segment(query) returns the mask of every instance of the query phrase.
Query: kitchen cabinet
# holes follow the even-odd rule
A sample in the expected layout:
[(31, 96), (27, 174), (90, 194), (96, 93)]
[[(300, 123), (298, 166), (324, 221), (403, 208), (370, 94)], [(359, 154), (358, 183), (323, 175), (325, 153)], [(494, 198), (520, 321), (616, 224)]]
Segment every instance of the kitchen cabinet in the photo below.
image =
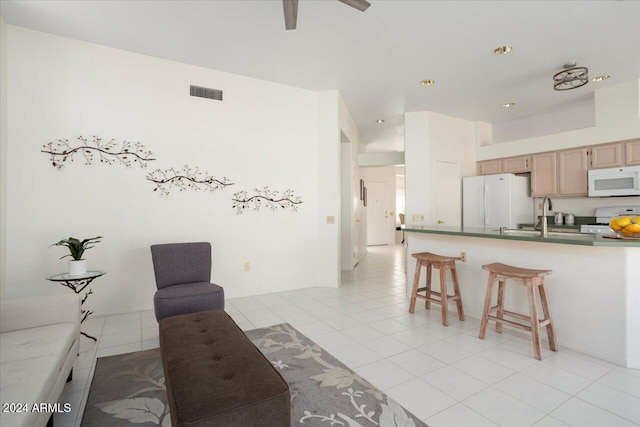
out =
[(636, 165), (640, 165), (640, 139), (638, 140), (629, 141), (625, 143), (626, 150), (626, 165), (629, 166)]
[(600, 145), (591, 147), (591, 156), (590, 169), (608, 168), (622, 166), (624, 162), (623, 159), (624, 148), (622, 143), (616, 143), (614, 144)]
[(571, 149), (558, 152), (558, 194), (574, 196), (584, 195), (588, 195), (588, 148), (583, 148)]
[(580, 148), (560, 151), (535, 154), (531, 156), (531, 177), (532, 197), (538, 197), (560, 195), (573, 196), (588, 195), (588, 181), (587, 177), (588, 163), (588, 147)]
[(541, 197), (549, 195), (557, 195), (558, 182), (557, 175), (557, 152), (549, 152), (545, 153), (535, 154), (531, 156), (531, 181), (532, 197)]
[(477, 171), (478, 175), (486, 175), (502, 173), (502, 164), (501, 159), (495, 159), (493, 160), (482, 161), (477, 163)]
[(513, 157), (502, 159), (502, 173), (525, 173), (531, 171), (530, 164), (530, 155), (522, 156)]
[(503, 173), (525, 173), (531, 171), (531, 162), (530, 160), (531, 156), (525, 155), (526, 156), (521, 156), (489, 160), (485, 161), (477, 162), (477, 175), (487, 175)]
[(624, 166), (640, 165), (640, 139), (580, 147), (564, 150), (488, 160), (477, 162), (477, 175), (487, 175), (503, 173), (524, 173), (531, 172), (531, 196), (538, 197), (558, 195), (569, 196), (582, 196), (588, 194), (588, 169), (612, 168)]

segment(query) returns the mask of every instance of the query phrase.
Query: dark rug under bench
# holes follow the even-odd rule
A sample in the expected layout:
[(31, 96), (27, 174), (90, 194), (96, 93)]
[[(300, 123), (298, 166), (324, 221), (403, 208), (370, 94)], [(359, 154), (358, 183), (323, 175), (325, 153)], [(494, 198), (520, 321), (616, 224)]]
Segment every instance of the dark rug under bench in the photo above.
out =
[[(416, 417), (288, 324), (282, 324), (270, 327), (247, 331), (247, 336), (279, 371), (288, 383), (291, 394), (291, 426), (345, 426), (350, 427), (385, 426), (427, 426)], [(159, 349), (98, 358), (81, 426), (170, 426), (162, 363)]]

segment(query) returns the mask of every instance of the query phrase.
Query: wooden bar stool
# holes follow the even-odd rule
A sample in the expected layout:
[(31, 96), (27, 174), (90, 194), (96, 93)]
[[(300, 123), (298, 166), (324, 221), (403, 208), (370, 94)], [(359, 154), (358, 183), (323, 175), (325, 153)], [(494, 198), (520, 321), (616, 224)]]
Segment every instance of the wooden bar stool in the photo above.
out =
[[(502, 333), (502, 324), (506, 324), (532, 333), (535, 358), (541, 360), (541, 345), (540, 328), (546, 326), (550, 349), (557, 352), (557, 347), (554, 328), (549, 309), (548, 299), (544, 284), (544, 277), (552, 272), (551, 270), (538, 270), (521, 268), (498, 263), (491, 263), (481, 267), (490, 272), (488, 281), (483, 314), (481, 322), (479, 338), (485, 339), (488, 320), (496, 321), (496, 332)], [(506, 280), (510, 279), (527, 287), (527, 291), (530, 311), (529, 316), (505, 310), (504, 305), (504, 293)], [(496, 306), (491, 307), (492, 292), (495, 281), (498, 281), (498, 298)], [(536, 287), (540, 294), (540, 300), (544, 315), (544, 319), (539, 319), (536, 294)], [(504, 319), (504, 315), (530, 322), (527, 325)], [(495, 310), (496, 316), (492, 314)]]
[[(434, 303), (441, 304), (442, 316), (442, 324), (448, 327), (448, 303), (452, 301), (456, 301), (459, 319), (464, 321), (464, 314), (456, 268), (455, 261), (460, 260), (460, 257), (450, 257), (442, 256), (426, 252), (412, 254), (412, 257), (416, 258), (416, 267), (409, 311), (409, 313), (414, 313), (417, 298), (425, 299), (425, 309), (430, 309), (430, 303)], [(440, 292), (433, 291), (431, 287), (432, 268), (438, 269), (440, 278)], [(448, 295), (445, 275), (447, 270), (450, 271), (454, 289), (454, 295)], [(418, 289), (421, 270), (424, 265), (427, 269), (426, 286)], [(417, 293), (424, 291), (425, 295)], [(440, 297), (436, 300), (433, 296)]]

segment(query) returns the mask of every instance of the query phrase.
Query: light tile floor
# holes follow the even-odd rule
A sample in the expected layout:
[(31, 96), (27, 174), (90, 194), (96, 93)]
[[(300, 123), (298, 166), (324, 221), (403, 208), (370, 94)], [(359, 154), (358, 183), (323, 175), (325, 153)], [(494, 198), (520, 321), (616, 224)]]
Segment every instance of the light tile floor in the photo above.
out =
[[(312, 288), (226, 300), (226, 310), (244, 330), (288, 322), (408, 409), (432, 427), (479, 426), (586, 426), (611, 427), (640, 425), (640, 370), (626, 369), (561, 347), (558, 353), (544, 351), (542, 362), (533, 358), (530, 340), (524, 335), (508, 331), (500, 335), (492, 331), (484, 341), (478, 340), (479, 320), (468, 317), (463, 323), (451, 315), (449, 328), (441, 326), (440, 311), (419, 309), (412, 315), (408, 314), (403, 246), (370, 247), (366, 258), (351, 272), (343, 272), (341, 288)], [(99, 338), (97, 343), (82, 337), (81, 353), (75, 365), (73, 381), (66, 385), (60, 402), (70, 402), (74, 409), (71, 413), (56, 415), (56, 427), (71, 427), (80, 425), (97, 357), (112, 355), (158, 347), (158, 327), (152, 310), (114, 316), (88, 319), (82, 329)]]

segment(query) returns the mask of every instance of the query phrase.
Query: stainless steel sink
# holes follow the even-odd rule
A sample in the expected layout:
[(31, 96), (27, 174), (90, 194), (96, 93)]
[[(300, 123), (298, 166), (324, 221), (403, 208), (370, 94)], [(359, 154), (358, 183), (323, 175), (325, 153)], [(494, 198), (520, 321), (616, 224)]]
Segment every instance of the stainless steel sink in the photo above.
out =
[(537, 230), (529, 230), (515, 229), (499, 228), (500, 234), (516, 235), (529, 236), (540, 236), (541, 232)]
[[(517, 229), (499, 228), (500, 234), (506, 235), (521, 236), (541, 237), (541, 232), (538, 230), (527, 230)], [(549, 237), (569, 237), (578, 239), (583, 238), (589, 238), (593, 236), (592, 234), (588, 233), (567, 232), (549, 231), (548, 234)]]

